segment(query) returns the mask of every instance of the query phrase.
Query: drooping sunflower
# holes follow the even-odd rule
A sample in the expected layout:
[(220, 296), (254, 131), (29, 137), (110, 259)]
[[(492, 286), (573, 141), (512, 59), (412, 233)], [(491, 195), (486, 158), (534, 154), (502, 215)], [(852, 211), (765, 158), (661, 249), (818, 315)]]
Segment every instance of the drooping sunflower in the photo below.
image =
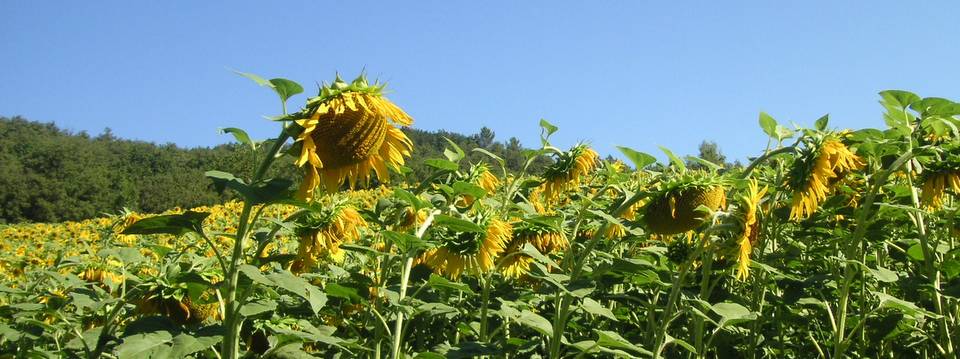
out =
[(649, 201), (644, 208), (644, 221), (649, 231), (655, 234), (664, 235), (682, 233), (696, 228), (707, 219), (707, 214), (697, 209), (703, 206), (714, 212), (726, 206), (726, 199), (724, 179), (698, 172), (686, 174), (679, 178), (668, 181), (650, 197)]
[(483, 232), (457, 232), (441, 226), (435, 226), (430, 229), (431, 235), (440, 242), (440, 246), (424, 254), (422, 262), (442, 274), (455, 279), (464, 273), (475, 275), (492, 270), (495, 265), (495, 258), (504, 251), (505, 246), (512, 236), (512, 226), (508, 223), (495, 219), (487, 221)]
[(596, 169), (600, 164), (599, 154), (585, 144), (578, 144), (569, 150), (558, 155), (555, 162), (547, 168), (544, 174), (543, 193), (548, 201), (554, 201), (564, 192), (580, 185), (586, 178), (586, 176)]
[[(483, 163), (472, 165), (472, 166), (465, 176), (464, 180), (469, 183), (476, 185), (483, 189), (488, 195), (494, 194), (500, 184), (500, 180), (492, 173), (487, 165)], [(462, 200), (458, 205), (462, 207), (470, 206), (476, 199), (473, 195), (465, 194)]]
[(344, 258), (345, 253), (340, 249), (340, 244), (354, 242), (360, 238), (360, 229), (367, 226), (366, 222), (355, 209), (343, 203), (335, 203), (318, 213), (313, 211), (297, 220), (296, 232), (299, 238), (299, 242), (297, 254), (291, 265), (291, 271), (298, 273), (306, 272), (314, 267), (320, 258), (329, 258), (340, 263)]
[(523, 243), (530, 243), (542, 253), (547, 254), (552, 253), (559, 250), (563, 250), (569, 247), (569, 240), (562, 229), (560, 221), (561, 217), (551, 216), (539, 216), (525, 219), (514, 226), (514, 237), (520, 242), (519, 246), (522, 247)]
[(299, 197), (306, 199), (312, 198), (314, 190), (322, 185), (327, 192), (336, 192), (345, 181), (351, 187), (367, 183), (374, 172), (380, 182), (387, 182), (389, 178), (388, 166), (395, 168), (403, 165), (406, 157), (410, 156), (413, 146), (411, 140), (396, 126), (409, 126), (414, 121), (407, 113), (383, 96), (384, 85), (376, 83), (371, 86), (362, 75), (349, 84), (338, 76), (332, 85), (323, 85), (318, 96), (310, 99), (302, 112), (302, 119), (295, 121), (303, 130), (295, 139), (300, 148), (299, 157), (296, 162), (297, 167), (306, 167), (306, 173), (299, 191)]
[(758, 219), (758, 214), (759, 204), (768, 190), (767, 185), (760, 189), (757, 181), (753, 179), (749, 183), (748, 194), (741, 196), (741, 206), (739, 211), (743, 221), (743, 230), (737, 242), (738, 248), (738, 255), (737, 278), (744, 281), (749, 275), (750, 258), (753, 247), (757, 242), (760, 228), (760, 223)]
[(938, 209), (943, 207), (945, 195), (948, 189), (955, 194), (960, 194), (960, 155), (951, 154), (941, 161), (935, 162), (927, 166), (921, 177), (921, 201), (924, 205), (934, 209)]
[(843, 133), (832, 133), (824, 135), (814, 136), (800, 152), (791, 169), (788, 186), (794, 191), (792, 200), (790, 216), (791, 220), (800, 220), (808, 217), (813, 214), (834, 188), (836, 183), (845, 176), (848, 172), (860, 169), (864, 165), (861, 159), (848, 148), (842, 141)]

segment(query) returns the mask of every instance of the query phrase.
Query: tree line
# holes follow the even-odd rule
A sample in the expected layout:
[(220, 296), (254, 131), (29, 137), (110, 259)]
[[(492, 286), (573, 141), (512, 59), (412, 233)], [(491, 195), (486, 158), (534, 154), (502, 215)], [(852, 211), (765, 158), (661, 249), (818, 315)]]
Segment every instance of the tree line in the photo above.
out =
[[(117, 138), (108, 128), (94, 137), (85, 132), (74, 133), (52, 124), (30, 121), (21, 117), (0, 118), (0, 223), (33, 222), (54, 222), (92, 218), (127, 208), (140, 212), (155, 213), (175, 207), (187, 208), (218, 203), (230, 199), (232, 194), (216, 192), (203, 172), (213, 169), (229, 172), (242, 177), (250, 177), (252, 171), (250, 157), (262, 154), (245, 145), (233, 143), (209, 147), (183, 148), (171, 143), (160, 144)], [(413, 181), (425, 178), (430, 171), (422, 162), (428, 158), (442, 158), (449, 139), (468, 152), (467, 160), (473, 163), (489, 159), (471, 149), (481, 147), (503, 158), (510, 170), (517, 171), (522, 165), (524, 148), (518, 139), (511, 138), (504, 142), (497, 141), (494, 131), (483, 127), (476, 135), (466, 135), (444, 131), (433, 132), (416, 129), (403, 129), (415, 145), (413, 158), (406, 164), (410, 169), (407, 180)], [(280, 159), (290, 165), (275, 165), (271, 176), (279, 176), (297, 180), (300, 176), (299, 170), (293, 166), (290, 155)], [(542, 161), (535, 165), (540, 167), (546, 164)]]

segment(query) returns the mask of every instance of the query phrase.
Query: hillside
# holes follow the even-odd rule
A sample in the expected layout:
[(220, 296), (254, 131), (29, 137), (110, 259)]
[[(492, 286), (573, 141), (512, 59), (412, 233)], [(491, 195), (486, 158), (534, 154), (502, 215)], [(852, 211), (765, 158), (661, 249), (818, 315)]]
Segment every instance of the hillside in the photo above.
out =
[[(0, 223), (33, 222), (53, 222), (93, 218), (105, 213), (115, 213), (124, 207), (143, 212), (160, 212), (175, 207), (187, 208), (218, 203), (230, 199), (229, 194), (218, 194), (203, 176), (204, 171), (216, 169), (247, 177), (253, 170), (247, 161), (253, 153), (250, 148), (236, 144), (225, 144), (212, 147), (184, 148), (171, 144), (158, 144), (117, 138), (108, 129), (96, 136), (64, 130), (51, 123), (41, 123), (18, 117), (8, 118), (0, 117), (0, 204)], [(493, 131), (484, 127), (478, 134), (466, 135), (444, 131), (432, 132), (415, 129), (404, 129), (416, 146), (408, 166), (412, 171), (409, 180), (421, 178), (427, 171), (422, 162), (428, 158), (441, 157), (448, 137), (468, 152), (473, 148), (482, 147), (504, 158), (512, 171), (522, 166), (522, 144), (514, 137), (505, 142), (496, 141)], [(295, 167), (277, 166), (283, 173), (272, 174), (295, 179), (299, 176)], [(486, 160), (480, 153), (469, 153), (470, 163)]]

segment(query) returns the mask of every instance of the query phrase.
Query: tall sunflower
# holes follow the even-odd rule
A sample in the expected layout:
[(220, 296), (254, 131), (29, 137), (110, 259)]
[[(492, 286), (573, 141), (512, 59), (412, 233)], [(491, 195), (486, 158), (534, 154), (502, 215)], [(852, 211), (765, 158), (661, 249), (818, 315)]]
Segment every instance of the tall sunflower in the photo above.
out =
[(760, 225), (757, 214), (759, 208), (759, 204), (768, 190), (767, 185), (760, 189), (757, 180), (751, 179), (749, 186), (748, 194), (741, 196), (741, 207), (740, 211), (743, 219), (743, 230), (738, 240), (738, 257), (737, 278), (744, 281), (749, 275), (750, 258), (753, 247), (757, 242), (759, 233)]
[(437, 226), (431, 228), (431, 235), (440, 242), (440, 246), (424, 254), (422, 262), (440, 273), (455, 279), (464, 273), (475, 275), (493, 269), (495, 265), (495, 258), (504, 251), (505, 246), (512, 236), (512, 228), (509, 223), (494, 219), (486, 224), (484, 232), (455, 232), (446, 228)]
[[(472, 165), (468, 173), (463, 178), (466, 182), (477, 185), (485, 191), (489, 195), (494, 194), (497, 190), (500, 184), (500, 180), (494, 175), (492, 173), (487, 165), (483, 163)], [(462, 201), (457, 205), (463, 207), (472, 205), (476, 199), (474, 196), (468, 194), (464, 194)]]
[(951, 154), (941, 161), (929, 164), (921, 176), (921, 202), (925, 205), (931, 208), (936, 209), (942, 208), (945, 195), (948, 189), (953, 191), (956, 194), (960, 194), (960, 155), (955, 155)]
[(826, 134), (828, 135), (815, 138), (805, 146), (791, 168), (789, 187), (794, 191), (791, 208), (790, 219), (797, 220), (807, 218), (815, 212), (820, 205), (832, 191), (835, 184), (849, 172), (862, 168), (863, 164), (862, 160), (847, 147), (841, 140), (842, 134)]
[(528, 218), (514, 226), (514, 236), (521, 244), (518, 245), (522, 247), (523, 243), (530, 243), (542, 253), (547, 254), (560, 250), (563, 250), (569, 247), (569, 242), (561, 227), (560, 217), (541, 216), (541, 217)]
[(296, 233), (299, 237), (299, 242), (297, 254), (291, 266), (291, 270), (296, 273), (306, 272), (315, 266), (320, 258), (329, 258), (339, 262), (343, 260), (345, 254), (340, 248), (341, 244), (355, 241), (360, 238), (360, 228), (368, 226), (366, 222), (356, 210), (342, 203), (336, 203), (318, 213), (312, 212), (297, 221)]
[(701, 172), (695, 172), (686, 174), (679, 178), (669, 180), (657, 191), (653, 194), (644, 208), (644, 222), (651, 233), (663, 235), (682, 233), (695, 229), (707, 220), (707, 214), (699, 210), (703, 206), (712, 211), (716, 211), (726, 206), (726, 197), (723, 178), (718, 177)]
[(547, 168), (544, 174), (543, 193), (548, 201), (554, 201), (564, 192), (580, 185), (588, 175), (600, 165), (600, 160), (599, 155), (595, 151), (584, 144), (578, 144), (566, 152), (559, 154), (556, 160), (551, 166)]
[(304, 130), (297, 136), (296, 143), (300, 145), (300, 153), (295, 165), (306, 168), (306, 174), (299, 191), (300, 198), (311, 199), (316, 188), (322, 185), (327, 192), (336, 192), (345, 181), (351, 187), (368, 183), (372, 171), (380, 182), (386, 182), (389, 178), (388, 167), (398, 167), (403, 165), (406, 157), (410, 156), (413, 148), (412, 141), (396, 126), (409, 126), (414, 121), (407, 113), (383, 96), (384, 85), (378, 84), (369, 85), (363, 74), (351, 83), (346, 83), (338, 75), (332, 85), (322, 85), (319, 96), (309, 99), (302, 119), (295, 122)]

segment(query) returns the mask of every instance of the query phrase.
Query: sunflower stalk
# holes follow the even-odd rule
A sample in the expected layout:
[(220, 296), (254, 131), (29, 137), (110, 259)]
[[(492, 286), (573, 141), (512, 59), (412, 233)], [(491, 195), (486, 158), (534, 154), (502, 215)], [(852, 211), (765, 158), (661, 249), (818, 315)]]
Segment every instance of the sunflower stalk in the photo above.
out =
[[(862, 207), (857, 211), (855, 219), (855, 230), (850, 239), (844, 243), (843, 251), (845, 258), (854, 258), (858, 256), (851, 252), (861, 248), (861, 242), (867, 230), (869, 218), (874, 206), (874, 199), (891, 174), (896, 171), (914, 157), (913, 151), (908, 151), (903, 154), (887, 168), (880, 171), (875, 177), (874, 183), (870, 187)], [(845, 341), (846, 324), (848, 315), (848, 304), (851, 287), (857, 273), (863, 270), (860, 265), (846, 262), (843, 268), (843, 275), (840, 282), (840, 295), (837, 307), (836, 324), (833, 337), (833, 359), (840, 359), (844, 357), (846, 348)]]
[[(404, 316), (402, 311), (398, 311), (393, 332), (392, 350), (391, 354), (393, 359), (399, 358), (402, 341), (402, 328)], [(414, 258), (411, 254), (407, 254), (401, 274), (400, 289), (398, 299), (398, 303), (403, 301), (406, 295), (410, 275)], [(416, 232), (416, 237), (422, 239), (426, 231), (432, 223), (435, 215), (439, 213), (435, 210), (430, 212)]]

